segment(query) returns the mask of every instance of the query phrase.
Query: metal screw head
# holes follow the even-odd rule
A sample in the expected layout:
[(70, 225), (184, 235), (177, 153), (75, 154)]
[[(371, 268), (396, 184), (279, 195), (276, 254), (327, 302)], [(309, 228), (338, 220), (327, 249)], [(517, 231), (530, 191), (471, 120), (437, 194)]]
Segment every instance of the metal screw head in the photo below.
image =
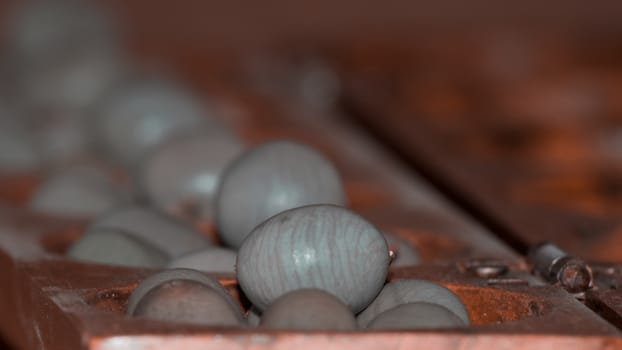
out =
[(544, 242), (531, 248), (527, 258), (533, 266), (534, 272), (550, 283), (554, 283), (557, 282), (557, 273), (556, 266), (563, 266), (559, 263), (565, 261), (568, 254), (552, 243)]
[(593, 276), (591, 268), (583, 261), (576, 259), (569, 259), (559, 270), (557, 274), (557, 278), (562, 287), (571, 293), (581, 293), (592, 287), (593, 281)]
[(492, 278), (502, 276), (508, 272), (508, 266), (503, 261), (491, 259), (472, 259), (463, 264), (466, 271), (470, 272), (476, 276), (483, 278)]
[(393, 248), (390, 248), (389, 251), (389, 256), (390, 262), (393, 262), (397, 257), (397, 249)]
[(574, 257), (562, 250), (554, 244), (545, 242), (532, 248), (528, 258), (533, 262), (535, 272), (551, 283), (558, 284), (570, 293), (579, 294), (584, 292), (593, 286), (593, 274), (589, 265), (580, 259)]

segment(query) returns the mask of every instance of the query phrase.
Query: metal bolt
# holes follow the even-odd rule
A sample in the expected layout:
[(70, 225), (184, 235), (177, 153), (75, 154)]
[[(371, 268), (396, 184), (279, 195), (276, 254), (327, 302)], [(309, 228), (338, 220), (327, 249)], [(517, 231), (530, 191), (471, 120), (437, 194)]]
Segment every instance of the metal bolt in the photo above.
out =
[(570, 293), (581, 293), (592, 287), (593, 279), (591, 268), (584, 262), (574, 258), (570, 258), (561, 266), (557, 273), (557, 279), (562, 286)]
[(479, 277), (484, 278), (493, 278), (501, 276), (507, 273), (508, 267), (503, 261), (488, 259), (472, 259), (463, 264), (464, 269), (469, 272)]
[(390, 247), (389, 250), (389, 256), (390, 262), (392, 262), (396, 259), (398, 254), (397, 249), (397, 247)]
[(552, 243), (544, 243), (534, 247), (530, 252), (528, 258), (532, 262), (535, 272), (549, 282), (560, 285), (570, 293), (581, 293), (592, 287), (593, 283), (593, 278), (592, 271), (588, 264), (580, 259), (571, 256)]

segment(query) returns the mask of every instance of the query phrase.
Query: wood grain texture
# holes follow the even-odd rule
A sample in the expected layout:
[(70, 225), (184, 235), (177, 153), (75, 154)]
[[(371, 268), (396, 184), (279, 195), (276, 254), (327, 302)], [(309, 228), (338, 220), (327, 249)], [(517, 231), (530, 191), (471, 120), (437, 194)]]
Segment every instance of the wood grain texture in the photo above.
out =
[(179, 220), (165, 213), (151, 208), (132, 205), (116, 209), (108, 213), (93, 221), (87, 232), (91, 230), (103, 228), (115, 229), (119, 229), (137, 238), (154, 246), (164, 253), (171, 259), (197, 250), (211, 245), (211, 242), (203, 235), (190, 226)]
[(369, 325), (366, 329), (381, 330), (404, 330), (427, 329), (454, 328), (461, 328), (465, 326), (464, 322), (455, 314), (443, 306), (436, 304), (417, 302), (419, 303), (409, 303), (400, 305), (379, 314)]
[(286, 330), (343, 330), (343, 331), (356, 329), (356, 320), (351, 310), (336, 297), (324, 291), (316, 289), (300, 289), (285, 294), (273, 302), (265, 311), (261, 319), (260, 326), (264, 328)]
[(242, 151), (244, 147), (242, 141), (226, 129), (220, 128), (206, 128), (181, 134), (164, 143), (158, 147), (143, 160), (138, 170), (138, 185), (145, 197), (157, 207), (170, 212), (180, 212), (186, 204), (196, 206), (196, 214), (202, 218), (209, 220), (213, 218), (213, 202), (221, 176), (225, 169)]
[(166, 271), (153, 275), (142, 281), (130, 297), (128, 304), (127, 314), (131, 316), (178, 322), (190, 323), (215, 326), (239, 326), (244, 324), (244, 318), (241, 309), (218, 281), (196, 271), (184, 269), (176, 269)]
[(242, 155), (225, 173), (216, 200), (216, 215), (219, 232), (224, 242), (233, 247), (239, 247), (253, 228), (270, 217), (285, 210), (312, 204), (329, 204), (344, 205), (346, 200), (342, 183), (338, 172), (330, 162), (316, 151), (305, 145), (289, 141), (272, 141), (259, 146)]
[(376, 228), (361, 217), (347, 209), (331, 205), (312, 205), (283, 212), (271, 218), (255, 228), (239, 250), (237, 262), (237, 275), (241, 288), (257, 308), (263, 310), (278, 297), (293, 290), (305, 288), (317, 288), (333, 294), (350, 307), (354, 312), (358, 312), (368, 305), (381, 289), (387, 275), (389, 261), (388, 248), (382, 235)]
[(218, 123), (211, 118), (206, 108), (201, 101), (179, 84), (169, 80), (158, 78), (142, 77), (120, 83), (116, 88), (110, 90), (108, 95), (100, 99), (95, 107), (94, 130), (94, 136), (101, 149), (113, 159), (129, 166), (133, 165), (152, 148), (177, 133), (200, 127), (215, 127)]
[(85, 262), (124, 266), (158, 268), (164, 266), (168, 260), (168, 256), (154, 246), (150, 245), (136, 237), (117, 229), (102, 228), (98, 228), (90, 231), (70, 247), (67, 253), (68, 257)]
[(186, 268), (193, 269), (205, 272), (224, 273), (235, 274), (236, 252), (227, 248), (215, 247), (209, 247), (199, 251), (193, 252), (179, 257), (170, 262), (168, 266), (170, 268)]
[(420, 302), (438, 304), (448, 309), (458, 316), (466, 325), (470, 324), (470, 318), (465, 306), (458, 296), (444, 286), (430, 281), (415, 279), (405, 279), (392, 282), (387, 284), (369, 306), (357, 316), (357, 321), (360, 327), (366, 328), (372, 320), (380, 314), (401, 304)]

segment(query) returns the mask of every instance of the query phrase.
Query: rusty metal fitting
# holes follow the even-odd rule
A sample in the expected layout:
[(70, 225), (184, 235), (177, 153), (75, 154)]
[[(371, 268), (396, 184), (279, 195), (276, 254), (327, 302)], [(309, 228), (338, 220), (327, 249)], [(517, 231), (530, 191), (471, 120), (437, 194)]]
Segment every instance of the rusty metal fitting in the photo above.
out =
[(582, 260), (570, 255), (555, 245), (547, 242), (538, 245), (532, 248), (528, 254), (528, 258), (532, 263), (534, 272), (550, 283), (561, 285), (567, 291), (574, 294), (584, 292), (593, 286), (593, 276), (592, 271), (588, 264)]
[(579, 293), (584, 292), (593, 286), (593, 276), (592, 271), (588, 264), (581, 260), (569, 256), (567, 259), (562, 259), (558, 264), (560, 269), (553, 269), (557, 271), (557, 279), (563, 288), (572, 293)]
[(507, 265), (504, 261), (493, 259), (471, 259), (467, 261), (462, 263), (461, 266), (463, 270), (468, 272), (478, 277), (483, 278), (494, 278), (505, 275), (509, 269)]

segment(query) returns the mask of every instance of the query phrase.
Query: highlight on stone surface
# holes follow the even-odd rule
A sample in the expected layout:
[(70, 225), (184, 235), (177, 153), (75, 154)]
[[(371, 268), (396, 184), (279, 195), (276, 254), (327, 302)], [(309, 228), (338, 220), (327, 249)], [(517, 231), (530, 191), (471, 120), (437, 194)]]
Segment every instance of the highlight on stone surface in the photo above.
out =
[(312, 204), (327, 204), (344, 205), (346, 200), (344, 190), (338, 172), (330, 162), (312, 148), (295, 142), (285, 141), (273, 141), (259, 146), (245, 153), (230, 166), (223, 175), (221, 185), (216, 200), (216, 221), (222, 240), (231, 247), (238, 248), (254, 227), (270, 217), (285, 210)]
[(388, 272), (389, 256), (387, 245), (382, 235), (374, 226), (358, 215), (347, 209), (332, 205), (312, 205), (286, 211), (272, 217), (256, 227), (246, 240), (238, 252), (237, 263), (237, 274), (240, 285), (245, 294), (258, 309), (263, 310), (281, 295), (294, 290), (305, 288), (314, 288), (323, 290), (337, 297), (350, 307), (353, 312), (358, 312), (367, 306), (382, 288)]

